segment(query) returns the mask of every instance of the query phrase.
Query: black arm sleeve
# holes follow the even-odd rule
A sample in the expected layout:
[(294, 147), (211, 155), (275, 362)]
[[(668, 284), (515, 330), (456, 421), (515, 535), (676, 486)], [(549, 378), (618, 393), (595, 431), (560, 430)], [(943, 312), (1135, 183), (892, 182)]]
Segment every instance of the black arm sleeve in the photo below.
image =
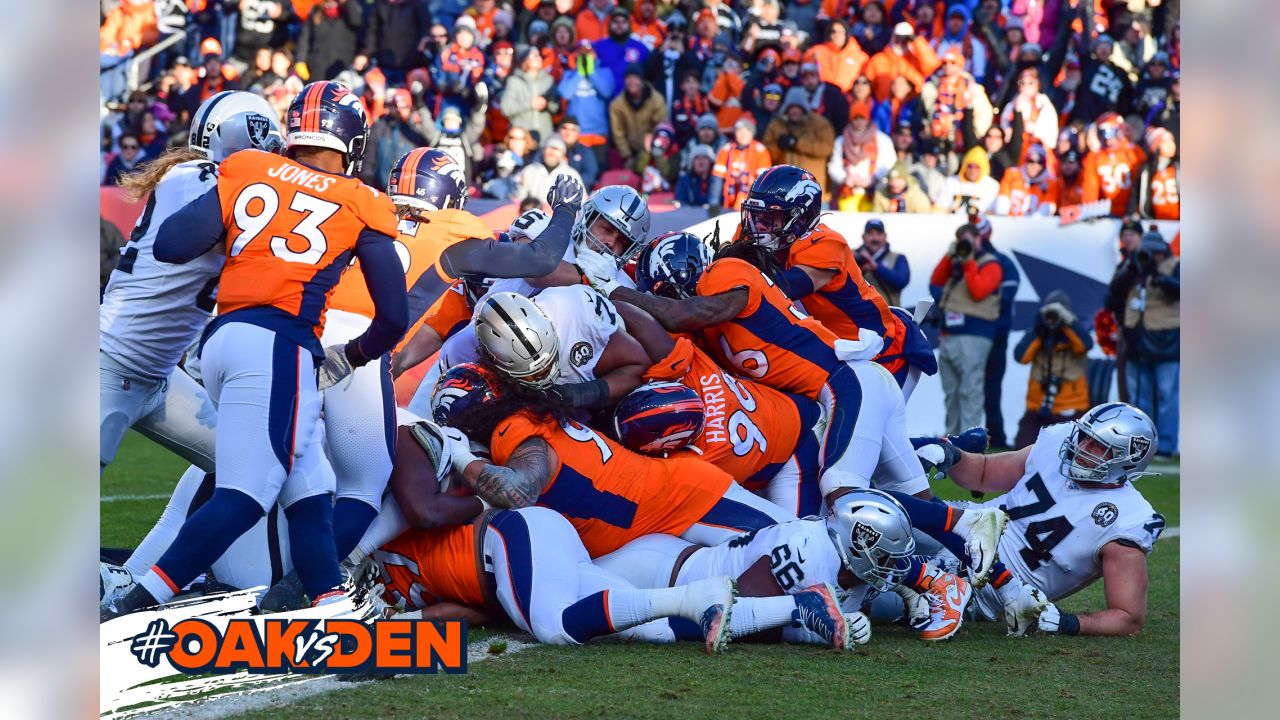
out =
[(368, 329), (347, 345), (346, 354), (353, 365), (360, 366), (391, 351), (403, 336), (408, 326), (408, 308), (403, 267), (390, 237), (367, 228), (362, 232), (355, 249), (367, 287), (375, 308), (375, 315)]
[(541, 277), (549, 274), (557, 268), (567, 249), (575, 216), (575, 210), (559, 205), (553, 212), (550, 224), (538, 237), (528, 244), (499, 243), (489, 239), (471, 238), (451, 246), (441, 254), (440, 266), (448, 276), (455, 278), (465, 274), (477, 274), (495, 278)]

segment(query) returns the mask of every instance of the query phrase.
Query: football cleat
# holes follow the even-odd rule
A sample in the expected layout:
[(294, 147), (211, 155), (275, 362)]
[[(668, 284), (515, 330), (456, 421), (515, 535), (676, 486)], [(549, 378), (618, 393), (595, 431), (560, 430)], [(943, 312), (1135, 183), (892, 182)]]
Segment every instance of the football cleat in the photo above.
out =
[(697, 581), (684, 586), (685, 596), (679, 615), (698, 623), (704, 635), (706, 652), (710, 654), (720, 653), (732, 638), (730, 622), (733, 605), (737, 596), (737, 590), (735, 582), (726, 576), (719, 576)]
[(113, 604), (115, 600), (123, 596), (135, 586), (136, 582), (132, 575), (125, 567), (100, 561), (100, 609)]
[(298, 610), (308, 607), (310, 603), (298, 574), (294, 570), (269, 588), (259, 601), (258, 606), (260, 611), (264, 613), (274, 613)]
[(1039, 590), (1029, 585), (1024, 584), (1018, 588), (1013, 598), (1005, 603), (1004, 610), (1008, 636), (1023, 636), (1037, 625), (1041, 615), (1051, 604), (1045, 595)]
[(981, 587), (986, 584), (993, 565), (998, 558), (998, 542), (1008, 523), (1009, 518), (1006, 513), (998, 508), (983, 508), (971, 507), (964, 510), (961, 518), (957, 521), (954, 532), (965, 539), (965, 548), (972, 562), (969, 572), (973, 587)]
[(922, 639), (929, 641), (941, 641), (951, 637), (961, 628), (964, 610), (972, 595), (972, 588), (968, 581), (952, 573), (942, 573), (927, 580), (929, 587), (924, 594), (928, 602), (930, 611), (930, 622), (921, 633)]
[(796, 618), (802, 627), (816, 634), (838, 651), (851, 648), (850, 630), (839, 604), (834, 587), (827, 583), (812, 586), (794, 595), (796, 606)]

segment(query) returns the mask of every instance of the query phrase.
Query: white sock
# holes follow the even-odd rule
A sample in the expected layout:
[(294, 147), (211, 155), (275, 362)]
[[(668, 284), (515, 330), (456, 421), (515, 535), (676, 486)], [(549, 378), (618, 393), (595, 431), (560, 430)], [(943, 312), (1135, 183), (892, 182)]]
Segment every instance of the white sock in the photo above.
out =
[(168, 584), (153, 570), (149, 570), (137, 579), (138, 584), (145, 588), (158, 603), (165, 603), (172, 599), (175, 594)]
[(678, 614), (679, 602), (679, 593), (676, 600), (666, 600), (679, 587), (659, 590), (609, 589), (607, 596), (609, 619), (615, 630), (619, 631), (645, 623), (660, 617)]
[(123, 566), (136, 578), (145, 575), (171, 545), (184, 523), (193, 499), (204, 480), (206, 473), (195, 466), (191, 466), (181, 476), (160, 518), (133, 552)]
[(830, 643), (818, 635), (803, 627), (788, 627), (783, 629), (783, 640), (788, 643), (799, 644), (807, 644), (830, 645)]
[(1003, 604), (1008, 604), (1017, 598), (1023, 592), (1024, 584), (1018, 578), (1013, 577), (1011, 572), (1010, 580), (1000, 587), (995, 588)]
[(665, 618), (645, 623), (618, 633), (618, 637), (634, 641), (659, 644), (667, 644), (676, 642), (675, 634)]
[(789, 594), (777, 597), (754, 597), (738, 598), (734, 605), (731, 620), (731, 631), (734, 637), (741, 637), (780, 627), (789, 627), (793, 620), (793, 613), (796, 608), (794, 597)]

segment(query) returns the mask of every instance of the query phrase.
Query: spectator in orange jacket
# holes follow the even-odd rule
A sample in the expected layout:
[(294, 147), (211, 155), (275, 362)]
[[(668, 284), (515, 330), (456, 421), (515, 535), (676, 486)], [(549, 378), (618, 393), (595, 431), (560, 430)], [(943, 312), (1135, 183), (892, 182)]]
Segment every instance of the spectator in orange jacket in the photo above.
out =
[(123, 57), (141, 48), (155, 43), (158, 37), (157, 17), (153, 0), (124, 0), (108, 13), (100, 29), (100, 53)]
[(616, 5), (613, 0), (589, 0), (586, 6), (578, 13), (575, 23), (576, 34), (578, 41), (587, 40), (593, 43), (608, 36), (608, 23), (610, 15)]
[(740, 210), (754, 180), (772, 165), (771, 155), (762, 143), (755, 139), (756, 127), (755, 122), (750, 115), (744, 115), (735, 122), (733, 128), (733, 141), (721, 146), (712, 171), (720, 186), (720, 197), (712, 200), (735, 211)]
[(1056, 212), (1058, 199), (1061, 192), (1061, 182), (1047, 170), (1047, 153), (1043, 146), (1033, 142), (1026, 151), (1022, 167), (1007, 168), (1000, 184), (1000, 189), (995, 206), (995, 215), (1018, 216), (1053, 216)]
[(723, 68), (712, 87), (706, 98), (710, 106), (715, 113), (722, 133), (728, 134), (732, 131), (735, 123), (744, 113), (741, 100), (744, 94), (745, 82), (740, 58), (735, 53), (726, 53)]
[(910, 23), (900, 22), (895, 26), (893, 36), (888, 46), (869, 60), (864, 71), (872, 83), (874, 96), (881, 102), (889, 97), (892, 80), (901, 75), (911, 82), (915, 94), (919, 93), (925, 81), (941, 64), (937, 54), (925, 39), (916, 37)]
[(1098, 121), (1096, 130), (1097, 140), (1100, 147), (1085, 157), (1082, 170), (1083, 177), (1083, 200), (1086, 204), (1103, 198), (1111, 202), (1111, 217), (1123, 217), (1127, 211), (1133, 188), (1133, 179), (1147, 159), (1146, 153), (1123, 137), (1120, 119), (1113, 114)]
[(656, 0), (638, 0), (632, 15), (632, 37), (643, 44), (652, 52), (662, 45), (666, 32), (666, 23), (657, 18), (657, 7)]
[(810, 50), (811, 61), (818, 64), (820, 79), (835, 86), (845, 93), (849, 93), (868, 58), (856, 41), (849, 37), (847, 24), (842, 20), (837, 19), (832, 22), (828, 30), (826, 42), (818, 45)]

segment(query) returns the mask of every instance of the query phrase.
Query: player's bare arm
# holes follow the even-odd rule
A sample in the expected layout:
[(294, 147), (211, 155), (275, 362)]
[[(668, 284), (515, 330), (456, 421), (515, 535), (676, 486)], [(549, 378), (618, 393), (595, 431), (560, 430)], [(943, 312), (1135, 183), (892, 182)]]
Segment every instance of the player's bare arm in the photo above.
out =
[(672, 332), (691, 332), (731, 320), (739, 315), (747, 305), (749, 296), (746, 288), (737, 288), (711, 296), (696, 296), (679, 300), (642, 293), (620, 286), (610, 294), (610, 299), (630, 303), (644, 310), (660, 322), (665, 329)]
[(642, 345), (626, 331), (620, 330), (612, 335), (595, 368), (595, 373), (598, 379), (603, 380), (608, 384), (609, 401), (615, 403), (642, 384), (644, 374), (650, 365), (649, 357)]
[(542, 438), (530, 438), (518, 445), (505, 465), (488, 464), (482, 461), (470, 463), (464, 470), (464, 478), (473, 488), (478, 495), (495, 507), (507, 509), (518, 509), (534, 505), (550, 478), (552, 467), (557, 459), (554, 452)]
[(648, 312), (630, 303), (617, 301), (614, 306), (626, 323), (627, 333), (641, 345), (648, 355), (650, 363), (655, 363), (669, 355), (675, 347), (675, 340)]
[(1103, 569), (1104, 591), (1107, 609), (1096, 612), (1078, 616), (1080, 635), (1133, 636), (1142, 630), (1145, 620), (1148, 578), (1146, 554), (1138, 548), (1116, 540), (1105, 545), (1099, 553)]
[(489, 624), (493, 619), (490, 615), (477, 607), (460, 604), (448, 601), (442, 601), (422, 609), (399, 615), (396, 618), (419, 618), (423, 620), (464, 620), (473, 625), (480, 626)]
[(581, 283), (581, 275), (577, 268), (568, 262), (561, 261), (552, 273), (537, 277), (528, 277), (524, 279), (532, 286), (541, 289), (552, 287), (572, 286)]
[(397, 438), (396, 455), (388, 485), (410, 527), (423, 530), (442, 527), (453, 527), (467, 523), (482, 511), (483, 506), (476, 497), (457, 497), (440, 492), (440, 485), (437, 479), (437, 470), (429, 455), (407, 426), (399, 426)]
[(1021, 450), (987, 455), (960, 451), (960, 459), (953, 464), (949, 474), (958, 485), (969, 490), (985, 493), (1004, 493), (1012, 489), (1024, 473), (1027, 461), (1033, 446), (1029, 446)]
[(392, 356), (392, 378), (397, 378), (406, 371), (418, 365), (440, 349), (443, 344), (443, 340), (435, 330), (424, 323), (417, 332), (409, 339), (401, 350)]

